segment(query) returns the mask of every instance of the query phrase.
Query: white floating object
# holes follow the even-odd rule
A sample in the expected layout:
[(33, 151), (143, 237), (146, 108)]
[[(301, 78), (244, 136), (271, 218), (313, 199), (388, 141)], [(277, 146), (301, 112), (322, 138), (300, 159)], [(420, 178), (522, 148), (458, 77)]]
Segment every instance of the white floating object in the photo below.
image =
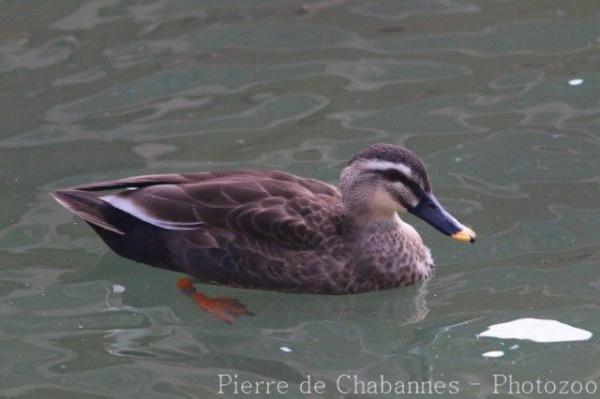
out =
[(577, 79), (572, 79), (568, 81), (568, 84), (571, 86), (576, 86), (581, 85), (584, 81), (584, 80), (580, 78), (575, 78)]
[(490, 351), (482, 354), (483, 357), (490, 358), (496, 358), (504, 356), (504, 352), (502, 351)]
[(282, 352), (289, 353), (293, 351), (292, 349), (286, 346), (283, 346), (279, 348)]
[(523, 318), (490, 326), (487, 330), (478, 335), (481, 337), (491, 337), (503, 339), (513, 339), (530, 340), (536, 342), (564, 342), (589, 340), (593, 334), (589, 331), (570, 326), (555, 320), (530, 318)]
[(125, 292), (125, 287), (121, 285), (117, 284), (113, 285), (113, 293), (119, 294)]

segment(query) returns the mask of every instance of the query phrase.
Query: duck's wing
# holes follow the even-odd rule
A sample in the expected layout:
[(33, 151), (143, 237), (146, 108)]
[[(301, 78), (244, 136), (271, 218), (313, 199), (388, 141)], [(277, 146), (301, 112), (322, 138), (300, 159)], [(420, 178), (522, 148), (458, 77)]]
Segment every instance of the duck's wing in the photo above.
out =
[(333, 187), (317, 180), (305, 179), (283, 172), (277, 171), (266, 171), (243, 169), (238, 170), (192, 173), (170, 174), (143, 175), (131, 177), (115, 180), (103, 181), (79, 185), (69, 188), (72, 190), (95, 191), (101, 191), (138, 188), (161, 184), (178, 184), (195, 183), (225, 177), (233, 177), (254, 176), (258, 177), (267, 175), (284, 180), (289, 179), (312, 181), (324, 186)]
[(85, 191), (128, 189), (115, 194), (100, 196), (104, 202), (145, 222), (167, 230), (188, 230), (201, 229), (224, 230), (243, 236), (268, 240), (288, 249), (299, 250), (316, 248), (324, 238), (324, 230), (329, 230), (339, 215), (341, 200), (339, 191), (335, 187), (316, 180), (302, 178), (278, 171), (241, 171), (189, 174), (157, 175), (144, 176), (80, 186), (74, 189)]

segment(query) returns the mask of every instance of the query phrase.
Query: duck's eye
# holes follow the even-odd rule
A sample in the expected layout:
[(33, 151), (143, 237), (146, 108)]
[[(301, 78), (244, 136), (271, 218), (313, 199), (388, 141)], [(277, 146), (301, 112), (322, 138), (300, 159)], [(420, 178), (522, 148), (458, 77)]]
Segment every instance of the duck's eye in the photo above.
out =
[(419, 184), (411, 179), (401, 172), (396, 169), (392, 169), (380, 170), (375, 170), (374, 173), (381, 175), (385, 179), (392, 182), (397, 182), (401, 183), (406, 187), (410, 189), (417, 198), (421, 197), (420, 193), (423, 191)]

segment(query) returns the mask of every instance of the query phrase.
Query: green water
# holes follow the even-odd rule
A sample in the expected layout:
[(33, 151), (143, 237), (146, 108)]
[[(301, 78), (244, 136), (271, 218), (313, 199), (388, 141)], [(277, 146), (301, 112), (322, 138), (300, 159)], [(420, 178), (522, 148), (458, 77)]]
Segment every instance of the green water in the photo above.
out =
[[(507, 385), (495, 390), (493, 374), (512, 375), (514, 380), (590, 381), (599, 385), (600, 268), (600, 5), (596, 0), (564, 1), (419, 0), (403, 1), (215, 1), (169, 0), (7, 1), (0, 1), (0, 354), (0, 397), (45, 398), (382, 397), (353, 390), (343, 379), (340, 391), (335, 382), (346, 373), (363, 380), (456, 382), (461, 392), (402, 397), (510, 398)], [(437, 259), (436, 275), (427, 285), (354, 296), (326, 297), (201, 287), (206, 293), (239, 298), (257, 314), (230, 326), (208, 317), (175, 288), (178, 275), (137, 264), (111, 254), (88, 227), (52, 201), (47, 191), (89, 181), (152, 173), (239, 168), (275, 168), (336, 183), (343, 163), (363, 146), (382, 141), (403, 144), (423, 156), (436, 192), (449, 209), (477, 231), (481, 240), (471, 247), (450, 240), (409, 216)], [(549, 319), (589, 332), (586, 340), (550, 342), (478, 336), (490, 326), (525, 318)], [(289, 384), (288, 394), (235, 394), (231, 385), (220, 395), (218, 374), (238, 375), (238, 381), (282, 380)], [(324, 394), (301, 394), (299, 385), (309, 376), (326, 384)], [(561, 397), (594, 397), (584, 392)], [(532, 332), (558, 332), (548, 326)]]

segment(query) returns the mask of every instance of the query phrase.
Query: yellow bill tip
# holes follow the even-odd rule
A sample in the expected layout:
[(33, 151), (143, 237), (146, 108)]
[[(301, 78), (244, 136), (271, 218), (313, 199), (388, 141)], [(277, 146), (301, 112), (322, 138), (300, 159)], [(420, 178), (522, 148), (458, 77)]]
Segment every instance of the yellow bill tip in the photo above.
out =
[(460, 231), (451, 235), (452, 238), (461, 242), (474, 243), (477, 237), (475, 232), (471, 229), (467, 227), (465, 227)]

